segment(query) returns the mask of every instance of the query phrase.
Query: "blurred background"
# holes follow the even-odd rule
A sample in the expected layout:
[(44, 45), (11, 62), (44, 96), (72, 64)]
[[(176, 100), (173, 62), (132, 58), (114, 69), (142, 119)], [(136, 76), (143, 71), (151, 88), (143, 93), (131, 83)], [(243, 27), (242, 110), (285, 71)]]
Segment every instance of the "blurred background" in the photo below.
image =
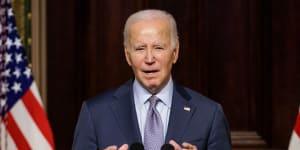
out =
[(122, 35), (124, 23), (129, 15), (139, 10), (149, 8), (168, 10), (175, 17), (178, 26), (180, 42), (180, 54), (178, 63), (174, 66), (173, 77), (177, 82), (192, 88), (222, 104), (231, 126), (234, 149), (287, 149), (289, 141), (299, 108), (300, 100), (300, 6), (300, 1), (296, 0), (191, 0), (187, 1), (173, 0), (63, 0), (34, 1), (20, 0), (19, 4), (14, 0), (15, 10), (23, 12), (17, 20), (24, 28), (21, 34), (28, 55), (31, 60), (35, 77), (45, 103), (49, 119), (53, 129), (57, 150), (64, 150), (71, 149), (74, 130), (82, 102), (87, 99), (121, 84), (133, 77), (131, 71), (125, 60), (122, 43), (123, 39)]

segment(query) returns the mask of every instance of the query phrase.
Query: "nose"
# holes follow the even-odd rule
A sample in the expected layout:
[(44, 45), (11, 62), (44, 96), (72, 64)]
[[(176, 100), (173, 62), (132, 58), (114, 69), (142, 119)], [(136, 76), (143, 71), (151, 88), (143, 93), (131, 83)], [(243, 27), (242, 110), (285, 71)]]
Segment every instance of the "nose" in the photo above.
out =
[(149, 65), (153, 64), (155, 62), (155, 58), (151, 49), (147, 49), (145, 59), (145, 63)]

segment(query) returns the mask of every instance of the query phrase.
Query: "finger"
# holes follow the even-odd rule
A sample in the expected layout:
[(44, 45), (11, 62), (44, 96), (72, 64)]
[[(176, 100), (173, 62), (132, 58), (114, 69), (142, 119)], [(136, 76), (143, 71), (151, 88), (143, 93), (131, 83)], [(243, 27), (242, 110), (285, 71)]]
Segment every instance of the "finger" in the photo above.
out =
[(197, 147), (189, 143), (185, 142), (182, 144), (183, 148), (183, 149), (192, 150), (197, 150)]
[(117, 150), (128, 150), (128, 146), (129, 148), (128, 144), (124, 144)]
[(174, 147), (174, 150), (181, 150), (181, 146), (174, 141), (175, 140), (170, 140), (169, 143), (170, 144)]
[(116, 145), (112, 145), (107, 147), (103, 150), (117, 150), (117, 146)]

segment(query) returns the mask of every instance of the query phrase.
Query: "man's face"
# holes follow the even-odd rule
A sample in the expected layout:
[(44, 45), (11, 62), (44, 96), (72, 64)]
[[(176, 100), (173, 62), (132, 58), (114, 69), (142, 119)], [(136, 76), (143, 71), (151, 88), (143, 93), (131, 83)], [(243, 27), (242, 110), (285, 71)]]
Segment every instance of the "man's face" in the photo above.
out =
[(171, 71), (173, 64), (175, 64), (178, 58), (179, 47), (178, 42), (175, 47), (171, 47), (171, 42), (170, 31), (168, 21), (160, 19), (155, 19), (147, 21), (140, 21), (132, 24), (129, 29), (129, 46), (125, 49), (125, 53), (126, 59), (128, 63), (132, 68), (135, 76), (137, 80), (141, 83), (143, 87), (153, 94), (159, 92), (167, 83), (171, 75)]

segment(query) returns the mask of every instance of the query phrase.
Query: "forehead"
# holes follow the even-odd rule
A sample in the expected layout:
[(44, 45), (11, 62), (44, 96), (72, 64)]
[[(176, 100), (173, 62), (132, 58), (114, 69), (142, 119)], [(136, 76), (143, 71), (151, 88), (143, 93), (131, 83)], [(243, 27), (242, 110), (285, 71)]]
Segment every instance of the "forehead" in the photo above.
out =
[(141, 20), (134, 23), (130, 26), (129, 31), (129, 37), (131, 42), (136, 41), (134, 42), (147, 40), (149, 42), (151, 41), (156, 42), (154, 41), (158, 42), (162, 40), (170, 40), (170, 35), (171, 37), (170, 31), (171, 33), (170, 28), (168, 20), (164, 19), (153, 19), (149, 20)]
[(148, 30), (150, 30), (158, 32), (170, 32), (170, 28), (169, 21), (167, 19), (159, 18), (158, 19), (154, 19), (142, 20), (137, 21), (131, 24), (129, 28), (129, 34), (133, 34), (142, 33)]

